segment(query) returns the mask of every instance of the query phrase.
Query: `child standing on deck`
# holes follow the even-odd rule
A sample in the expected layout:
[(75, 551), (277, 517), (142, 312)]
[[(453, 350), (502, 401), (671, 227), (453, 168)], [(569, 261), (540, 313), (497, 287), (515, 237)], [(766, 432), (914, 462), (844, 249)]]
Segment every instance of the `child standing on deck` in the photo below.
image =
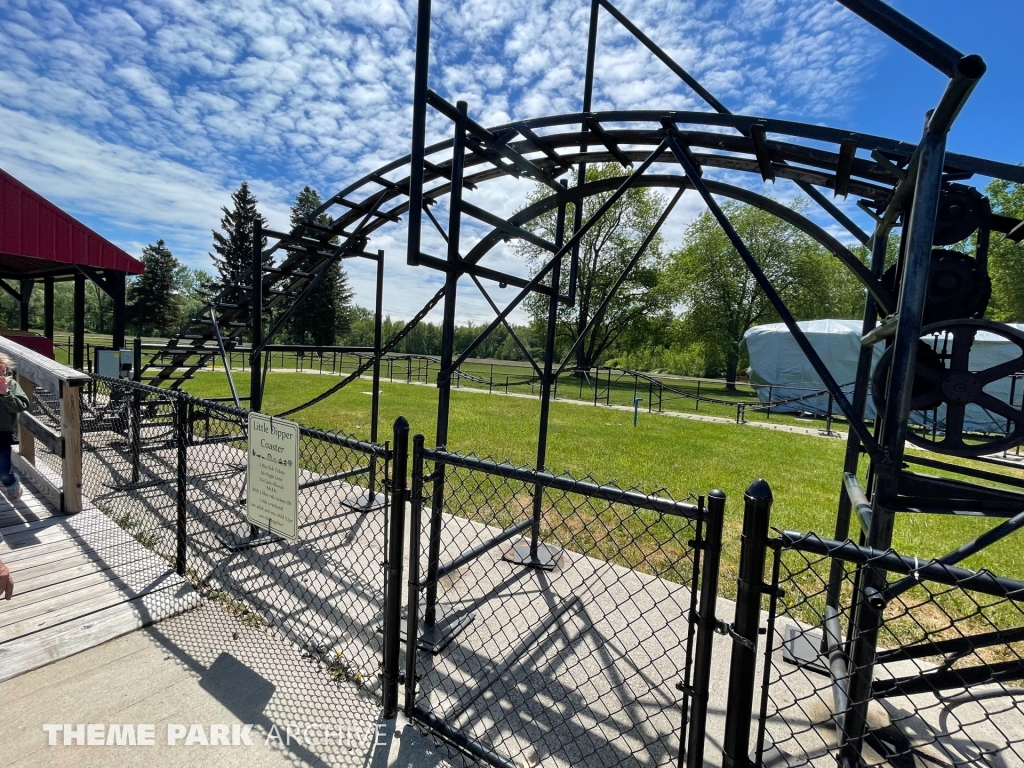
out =
[(8, 378), (6, 363), (0, 359), (0, 491), (11, 500), (19, 498), (21, 494), (21, 486), (12, 469), (11, 451), (18, 425), (18, 414), (30, 408), (28, 398), (13, 377)]

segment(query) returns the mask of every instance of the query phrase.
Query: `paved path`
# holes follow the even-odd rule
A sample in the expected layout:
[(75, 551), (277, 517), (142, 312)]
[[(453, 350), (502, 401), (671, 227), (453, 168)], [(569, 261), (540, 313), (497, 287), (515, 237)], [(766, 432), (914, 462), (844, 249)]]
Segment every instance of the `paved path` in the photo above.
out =
[[(394, 722), (381, 724), (375, 699), (349, 684), (334, 682), (296, 649), (269, 632), (243, 625), (216, 603), (204, 600), (201, 607), (0, 684), (0, 698), (4, 703), (0, 732), (4, 765), (14, 767), (193, 766), (254, 768), (296, 766), (361, 766), (368, 768), (434, 768), (443, 764), (435, 749), (410, 728), (396, 731)], [(93, 746), (63, 743), (63, 729), (55, 732), (54, 745), (49, 745), (45, 724), (83, 724), (154, 725), (154, 746)], [(200, 725), (208, 742), (216, 725), (226, 726), (228, 745), (204, 746), (197, 732), (186, 746), (193, 725)], [(168, 746), (168, 731), (172, 725), (185, 726), (184, 735)], [(252, 725), (246, 745), (241, 734), (248, 723)], [(239, 732), (237, 745), (229, 744), (236, 725)]]

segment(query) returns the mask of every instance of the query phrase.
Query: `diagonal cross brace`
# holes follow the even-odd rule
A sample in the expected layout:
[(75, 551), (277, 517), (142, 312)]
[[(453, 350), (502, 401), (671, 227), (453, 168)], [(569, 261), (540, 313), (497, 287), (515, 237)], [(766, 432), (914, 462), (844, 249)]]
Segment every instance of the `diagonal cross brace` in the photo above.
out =
[[(615, 191), (589, 220), (573, 234), (572, 238), (567, 241), (552, 258), (491, 323), (462, 353), (441, 375), (449, 375), (463, 363), (489, 334), (493, 332), (526, 297), (537, 288), (559, 260), (575, 246), (583, 237), (624, 194), (630, 189), (665, 150), (667, 142), (663, 141), (657, 147), (644, 161)], [(555, 285), (552, 290), (558, 290)]]
[(625, 281), (647, 249), (684, 192), (686, 188), (680, 188), (670, 202), (654, 226), (645, 238), (593, 315), (584, 330), (577, 335), (577, 339), (565, 356), (554, 375), (555, 380), (563, 372), (575, 352), (582, 343), (587, 334), (594, 328), (601, 319), (612, 299)]
[(764, 272), (711, 194), (687, 155), (677, 142), (675, 126), (670, 124), (667, 128), (667, 144), (696, 190), (701, 196), (738, 253), (792, 334), (795, 340), (847, 419), (852, 430), (856, 433), (870, 455), (876, 456), (880, 449), (879, 444), (855, 413), (852, 405), (806, 336)]

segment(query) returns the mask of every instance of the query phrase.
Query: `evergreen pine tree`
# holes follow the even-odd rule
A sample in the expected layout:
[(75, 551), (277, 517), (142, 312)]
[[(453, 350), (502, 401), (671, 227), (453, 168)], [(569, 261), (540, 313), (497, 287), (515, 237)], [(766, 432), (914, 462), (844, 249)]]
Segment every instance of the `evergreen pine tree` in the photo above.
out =
[[(240, 285), (240, 278), (252, 264), (252, 238), (253, 224), (258, 218), (264, 227), (268, 221), (257, 210), (257, 199), (251, 192), (247, 183), (243, 181), (240, 186), (232, 195), (233, 209), (222, 207), (223, 215), (221, 225), (223, 232), (213, 231), (215, 253), (210, 255), (219, 272), (218, 289)], [(266, 247), (265, 236), (261, 246)], [(245, 285), (249, 286), (249, 280), (244, 280)]]
[[(290, 336), (295, 343), (328, 346), (335, 344), (338, 337), (346, 334), (351, 324), (350, 312), (353, 293), (349, 286), (347, 276), (340, 262), (335, 262), (327, 268), (327, 272), (302, 304), (296, 308), (289, 325)], [(291, 222), (293, 227), (300, 225), (321, 206), (322, 202), (316, 190), (306, 186), (297, 196), (291, 212)], [(333, 222), (328, 214), (321, 214), (314, 222), (321, 226), (328, 226)], [(308, 230), (306, 234), (313, 237), (319, 234), (314, 230)]]
[(129, 285), (126, 309), (128, 325), (139, 335), (171, 336), (178, 330), (180, 303), (176, 272), (181, 266), (161, 238), (155, 245), (148, 245), (143, 249), (141, 259), (144, 265), (144, 272)]

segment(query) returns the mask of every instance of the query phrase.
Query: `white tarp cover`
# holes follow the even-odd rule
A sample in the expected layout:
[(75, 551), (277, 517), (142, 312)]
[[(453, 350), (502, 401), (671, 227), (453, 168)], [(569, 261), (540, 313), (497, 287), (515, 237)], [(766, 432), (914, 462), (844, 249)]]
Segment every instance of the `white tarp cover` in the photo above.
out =
[[(803, 398), (790, 404), (775, 406), (772, 411), (826, 413), (829, 399), (827, 395), (810, 396), (826, 388), (783, 322), (751, 327), (744, 336), (741, 346), (746, 348), (750, 358), (749, 379), (762, 402)], [(797, 323), (832, 375), (851, 399), (860, 345), (862, 320), (824, 319)], [(1019, 357), (1022, 352), (1015, 344), (993, 333), (982, 331), (977, 333), (971, 349), (970, 370), (980, 371)], [(973, 404), (966, 409), (965, 428), (971, 431), (1005, 432), (1006, 421)], [(1006, 402), (1010, 401), (1011, 381), (1008, 377), (985, 386), (985, 391)], [(1019, 408), (1024, 391), (1024, 382), (1018, 381), (1013, 391), (1013, 403)], [(872, 370), (883, 352), (883, 344), (874, 346)], [(869, 396), (865, 418), (875, 418), (874, 404)], [(938, 430), (943, 428), (945, 409), (943, 405), (938, 412)], [(915, 413), (911, 419), (917, 423), (924, 422), (925, 414)], [(1010, 325), (1015, 329), (1024, 331), (1024, 325)], [(833, 406), (833, 415), (841, 415), (838, 407)], [(928, 414), (928, 427), (932, 423)]]

